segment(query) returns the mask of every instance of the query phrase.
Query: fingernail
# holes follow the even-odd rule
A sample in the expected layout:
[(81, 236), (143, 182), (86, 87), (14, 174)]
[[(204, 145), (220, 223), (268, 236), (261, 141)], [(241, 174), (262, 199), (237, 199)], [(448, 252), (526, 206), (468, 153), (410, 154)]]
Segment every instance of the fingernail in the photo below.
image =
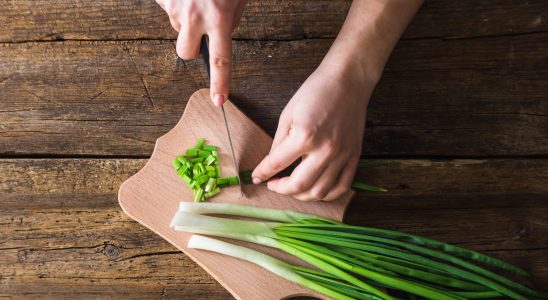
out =
[(270, 180), (268, 183), (267, 181), (267, 188), (271, 190), (273, 189), (273, 184)]
[(260, 184), (262, 182), (261, 179), (260, 179), (256, 177), (252, 179), (252, 182), (255, 184)]
[(223, 103), (225, 98), (224, 95), (216, 94), (214, 97), (214, 101), (215, 105), (219, 107), (222, 106)]

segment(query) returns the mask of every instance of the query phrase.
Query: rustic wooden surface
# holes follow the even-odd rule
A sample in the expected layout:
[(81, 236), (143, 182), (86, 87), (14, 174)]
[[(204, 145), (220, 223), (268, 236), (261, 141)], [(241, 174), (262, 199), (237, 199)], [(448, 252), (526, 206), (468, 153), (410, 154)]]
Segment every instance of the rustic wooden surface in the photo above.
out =
[[(1, 1), (0, 22), (0, 269), (0, 297), (61, 299), (90, 298), (138, 299), (142, 298), (225, 299), (231, 296), (199, 267), (173, 247), (123, 214), (115, 201), (119, 184), (141, 168), (153, 149), (155, 139), (171, 129), (179, 119), (190, 94), (207, 85), (200, 61), (183, 62), (175, 60), (174, 35), (164, 14), (152, 0), (98, 1)], [(365, 157), (400, 160), (398, 168), (370, 170), (359, 177), (389, 188), (388, 194), (358, 194), (346, 218), (350, 223), (397, 229), (425, 235), (486, 252), (531, 271), (536, 287), (548, 287), (548, 20), (548, 3), (544, 0), (451, 1), (443, 0), (427, 2), (409, 27), (392, 56), (370, 104), (365, 139)], [(238, 106), (270, 134), (274, 133), (279, 113), (296, 89), (320, 61), (343, 22), (350, 1), (255, 1), (251, 1), (234, 36), (235, 66), (231, 96)]]

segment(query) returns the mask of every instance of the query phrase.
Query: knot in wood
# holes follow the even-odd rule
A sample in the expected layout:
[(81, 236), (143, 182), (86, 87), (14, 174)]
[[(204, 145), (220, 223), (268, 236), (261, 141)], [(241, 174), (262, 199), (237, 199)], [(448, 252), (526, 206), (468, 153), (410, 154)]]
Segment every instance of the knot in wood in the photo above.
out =
[(114, 245), (110, 244), (106, 244), (103, 251), (104, 255), (108, 257), (108, 258), (112, 260), (117, 258), (119, 256), (120, 252), (119, 248)]

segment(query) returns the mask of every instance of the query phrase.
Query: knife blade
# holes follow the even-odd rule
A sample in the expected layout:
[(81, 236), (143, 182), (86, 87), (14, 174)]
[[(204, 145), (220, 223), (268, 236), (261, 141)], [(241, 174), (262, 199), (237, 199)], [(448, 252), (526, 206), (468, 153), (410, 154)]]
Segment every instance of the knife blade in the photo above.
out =
[[(242, 186), (242, 182), (240, 176), (238, 165), (235, 157), (235, 153), (232, 140), (224, 107), (222, 104), (221, 108), (226, 130), (231, 152), (233, 162), (235, 170), (236, 171), (238, 180), (240, 184), (239, 185), (241, 196), (244, 197)], [(201, 39), (200, 52), (204, 61), (206, 71), (209, 81), (211, 77), (210, 74), (210, 65), (209, 54), (208, 39), (207, 35), (203, 35)]]

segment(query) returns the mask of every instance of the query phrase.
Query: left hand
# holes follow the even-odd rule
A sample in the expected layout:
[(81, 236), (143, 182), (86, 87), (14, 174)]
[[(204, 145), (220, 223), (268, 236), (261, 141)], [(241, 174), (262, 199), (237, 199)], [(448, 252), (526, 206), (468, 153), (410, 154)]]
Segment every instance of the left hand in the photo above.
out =
[(267, 185), (270, 190), (305, 201), (316, 200), (334, 200), (349, 190), (354, 177), (361, 154), (366, 115), (367, 104), (375, 84), (367, 84), (347, 69), (340, 66), (322, 64), (303, 84), (287, 105), (281, 115), (271, 151), (255, 169), (252, 175), (254, 183), (260, 183), (286, 168), (299, 158), (303, 159), (289, 177), (269, 180)]

